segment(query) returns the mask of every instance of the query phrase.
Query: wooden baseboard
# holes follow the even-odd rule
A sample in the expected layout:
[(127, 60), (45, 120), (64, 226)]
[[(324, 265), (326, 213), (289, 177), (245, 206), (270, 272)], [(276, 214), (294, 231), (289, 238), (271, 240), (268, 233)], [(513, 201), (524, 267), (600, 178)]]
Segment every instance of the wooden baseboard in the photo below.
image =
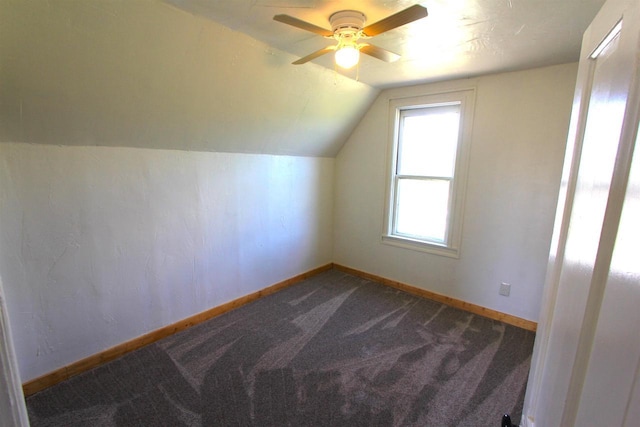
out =
[(394, 288), (419, 296), (439, 302), (455, 308), (460, 309), (495, 320), (499, 321), (524, 329), (535, 332), (537, 328), (537, 323), (535, 322), (500, 312), (474, 304), (436, 293), (419, 288), (396, 281), (337, 264), (333, 264), (333, 267), (343, 271), (366, 279), (375, 281)]
[(198, 324), (283, 289), (333, 267), (333, 264), (327, 264), (270, 286), (261, 290), (239, 298), (153, 331), (88, 357), (24, 383), (23, 388), (24, 395), (28, 396), (84, 372), (166, 337)]
[(210, 309), (125, 342), (24, 383), (23, 390), (26, 397), (114, 359), (176, 333), (276, 292), (331, 268), (335, 268), (354, 275), (378, 282), (391, 287), (479, 315), (535, 332), (537, 327), (537, 323), (436, 293), (419, 288), (396, 281), (337, 264), (327, 264), (278, 283), (258, 291)]

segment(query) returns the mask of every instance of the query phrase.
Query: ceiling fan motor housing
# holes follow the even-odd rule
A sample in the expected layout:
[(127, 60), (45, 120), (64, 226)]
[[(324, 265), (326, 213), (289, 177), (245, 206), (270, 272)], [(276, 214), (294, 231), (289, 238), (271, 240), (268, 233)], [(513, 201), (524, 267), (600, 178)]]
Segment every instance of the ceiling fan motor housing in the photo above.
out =
[(350, 10), (336, 12), (330, 16), (329, 21), (335, 35), (343, 32), (352, 32), (357, 33), (363, 29), (366, 18), (364, 14), (358, 11)]

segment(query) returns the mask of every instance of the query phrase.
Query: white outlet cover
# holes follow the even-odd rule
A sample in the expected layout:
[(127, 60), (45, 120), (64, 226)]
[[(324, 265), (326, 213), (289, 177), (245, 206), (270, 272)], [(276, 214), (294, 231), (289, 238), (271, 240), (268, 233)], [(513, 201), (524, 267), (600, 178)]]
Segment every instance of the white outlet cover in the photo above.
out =
[(500, 286), (499, 294), (504, 296), (508, 296), (510, 295), (510, 291), (511, 285), (503, 282)]

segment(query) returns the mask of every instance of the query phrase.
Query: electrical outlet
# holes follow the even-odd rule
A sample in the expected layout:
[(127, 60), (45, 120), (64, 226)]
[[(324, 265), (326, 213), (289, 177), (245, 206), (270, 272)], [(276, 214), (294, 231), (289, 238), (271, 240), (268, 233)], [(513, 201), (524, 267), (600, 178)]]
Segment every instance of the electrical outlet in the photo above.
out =
[(507, 283), (502, 282), (500, 286), (499, 294), (504, 296), (508, 296), (510, 295), (510, 291), (511, 285)]

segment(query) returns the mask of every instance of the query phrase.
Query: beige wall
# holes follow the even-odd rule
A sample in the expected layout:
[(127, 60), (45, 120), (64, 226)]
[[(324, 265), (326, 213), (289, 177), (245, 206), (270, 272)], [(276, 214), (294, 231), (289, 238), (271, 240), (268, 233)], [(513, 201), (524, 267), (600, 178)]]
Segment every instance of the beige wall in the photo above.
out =
[(332, 261), (333, 158), (318, 158), (101, 147), (79, 147), (1, 143), (0, 156), (0, 264), (16, 352), (23, 382), (115, 345)]
[[(547, 261), (577, 68), (576, 63), (525, 71), (485, 76), (473, 79), (393, 89), (382, 92), (338, 155), (336, 162), (336, 189), (334, 219), (334, 262), (527, 319), (537, 321)], [(476, 87), (476, 100), (463, 227), (463, 237), (459, 260), (387, 245), (381, 242), (387, 173), (388, 135), (388, 102), (390, 98), (432, 93), (458, 87)], [(500, 282), (512, 284), (511, 297), (498, 296)]]
[[(461, 258), (456, 260), (381, 244), (386, 172), (388, 99), (392, 96), (411, 96), (453, 86), (456, 81), (385, 90), (356, 127), (378, 91), (313, 64), (292, 68), (291, 56), (217, 24), (151, 0), (106, 2), (95, 8), (80, 2), (30, 2), (4, 0), (0, 29), (0, 50), (3, 60), (0, 83), (0, 263), (23, 381), (167, 324), (317, 266), (332, 261), (529, 319), (537, 320), (576, 68), (573, 64), (464, 80), (477, 89)], [(500, 281), (512, 283), (511, 298), (497, 296)]]

